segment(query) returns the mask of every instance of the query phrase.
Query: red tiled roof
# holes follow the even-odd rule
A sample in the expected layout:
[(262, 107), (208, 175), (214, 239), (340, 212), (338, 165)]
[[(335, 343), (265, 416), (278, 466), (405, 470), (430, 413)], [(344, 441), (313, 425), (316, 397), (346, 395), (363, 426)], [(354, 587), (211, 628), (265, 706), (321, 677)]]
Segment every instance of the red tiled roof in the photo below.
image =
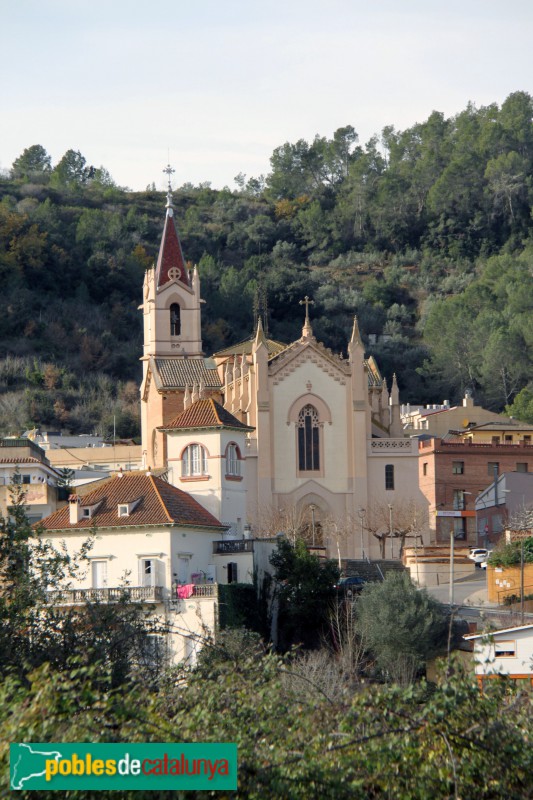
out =
[(40, 464), (45, 466), (49, 466), (39, 459), (32, 457), (24, 457), (22, 458), (15, 457), (11, 458), (0, 458), (0, 464)]
[[(62, 508), (34, 525), (47, 531), (68, 529), (88, 531), (95, 527), (100, 528), (118, 527), (129, 528), (137, 526), (174, 524), (186, 526), (224, 528), (221, 523), (188, 494), (157, 477), (143, 473), (133, 473), (114, 477), (83, 497), (81, 501), (81, 507), (98, 506), (91, 518), (81, 518), (77, 523), (70, 524), (70, 512), (68, 507)], [(118, 517), (118, 505), (131, 503), (139, 501), (128, 516)]]
[(167, 213), (156, 267), (156, 287), (158, 288), (164, 285), (172, 279), (169, 275), (169, 269), (175, 268), (180, 271), (176, 278), (189, 287), (189, 278), (185, 263), (174, 219), (173, 214)]
[(0, 458), (0, 465), (10, 465), (15, 468), (19, 465), (38, 465), (45, 469), (49, 473), (56, 475), (59, 475), (59, 471), (50, 465), (49, 461), (31, 457), (24, 457), (22, 458), (14, 457), (12, 458)]
[(223, 428), (238, 429), (246, 431), (250, 431), (254, 429), (241, 422), (212, 398), (198, 400), (182, 412), (172, 421), (161, 428), (161, 430)]

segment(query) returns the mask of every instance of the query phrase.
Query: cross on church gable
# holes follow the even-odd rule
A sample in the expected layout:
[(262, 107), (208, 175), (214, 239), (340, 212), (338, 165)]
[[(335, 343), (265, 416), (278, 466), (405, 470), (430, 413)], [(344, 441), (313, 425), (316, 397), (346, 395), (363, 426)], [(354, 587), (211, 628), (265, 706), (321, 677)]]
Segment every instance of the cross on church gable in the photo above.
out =
[(305, 305), (306, 309), (306, 318), (308, 317), (309, 311), (309, 305), (314, 305), (314, 300), (311, 299), (306, 295), (304, 299), (299, 301), (300, 306), (301, 305)]

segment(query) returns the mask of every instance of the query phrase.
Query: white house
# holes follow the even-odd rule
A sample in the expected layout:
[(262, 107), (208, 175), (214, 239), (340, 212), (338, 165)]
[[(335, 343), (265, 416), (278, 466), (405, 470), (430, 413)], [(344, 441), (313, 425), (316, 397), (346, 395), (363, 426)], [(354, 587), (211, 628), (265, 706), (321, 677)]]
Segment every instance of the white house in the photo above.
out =
[(206, 634), (214, 635), (218, 601), (216, 567), (213, 554), (225, 528), (216, 518), (185, 492), (150, 474), (140, 473), (119, 474), (81, 497), (74, 495), (70, 497), (69, 505), (42, 520), (37, 529), (42, 537), (59, 547), (64, 542), (70, 556), (78, 553), (87, 539), (92, 539), (92, 546), (79, 574), (65, 591), (59, 586), (51, 599), (58, 605), (79, 605), (88, 599), (111, 603), (120, 596), (125, 588), (133, 601), (152, 606), (154, 614), (171, 632), (165, 637), (170, 660), (194, 662), (197, 650)]
[(11, 488), (14, 483), (20, 483), (25, 494), (24, 502), (29, 523), (33, 523), (55, 511), (57, 504), (57, 483), (60, 476), (57, 470), (53, 468), (42, 449), (28, 438), (12, 439), (0, 439), (0, 515), (7, 516), (11, 500)]
[(481, 687), (484, 680), (500, 676), (505, 676), (517, 680), (527, 680), (533, 687), (533, 623), (482, 634), (472, 634), (464, 636), (465, 640), (472, 641), (474, 645), (475, 670), (478, 681)]

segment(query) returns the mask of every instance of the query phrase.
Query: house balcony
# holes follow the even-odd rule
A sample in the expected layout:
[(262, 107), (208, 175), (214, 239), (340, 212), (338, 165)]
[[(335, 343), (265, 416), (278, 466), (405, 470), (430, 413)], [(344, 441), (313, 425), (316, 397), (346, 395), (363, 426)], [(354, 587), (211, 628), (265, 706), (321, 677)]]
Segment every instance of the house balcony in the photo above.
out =
[(213, 553), (216, 555), (225, 555), (243, 553), (253, 553), (253, 540), (249, 539), (242, 539), (240, 540), (230, 540), (213, 542)]
[(165, 600), (168, 593), (163, 586), (145, 586), (141, 587), (111, 587), (80, 589), (73, 589), (61, 591), (49, 591), (46, 596), (49, 603), (59, 606), (76, 606), (91, 602), (112, 603), (123, 601), (135, 603), (161, 603)]
[(213, 583), (211, 584), (196, 584), (193, 586), (191, 598), (216, 598), (218, 595), (218, 585)]

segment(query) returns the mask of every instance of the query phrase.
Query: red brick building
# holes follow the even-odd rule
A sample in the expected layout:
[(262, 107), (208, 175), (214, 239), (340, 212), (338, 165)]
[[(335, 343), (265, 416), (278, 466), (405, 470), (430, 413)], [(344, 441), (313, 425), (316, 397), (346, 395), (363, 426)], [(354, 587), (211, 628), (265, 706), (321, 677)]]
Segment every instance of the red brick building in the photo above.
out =
[(449, 543), (451, 532), (455, 532), (455, 538), (473, 546), (477, 543), (475, 502), (478, 494), (489, 486), (503, 472), (533, 472), (533, 445), (523, 439), (513, 444), (487, 443), (475, 443), (454, 437), (447, 439), (428, 439), (419, 441), (419, 485), (428, 502), (431, 535), (432, 541), (439, 543)]

